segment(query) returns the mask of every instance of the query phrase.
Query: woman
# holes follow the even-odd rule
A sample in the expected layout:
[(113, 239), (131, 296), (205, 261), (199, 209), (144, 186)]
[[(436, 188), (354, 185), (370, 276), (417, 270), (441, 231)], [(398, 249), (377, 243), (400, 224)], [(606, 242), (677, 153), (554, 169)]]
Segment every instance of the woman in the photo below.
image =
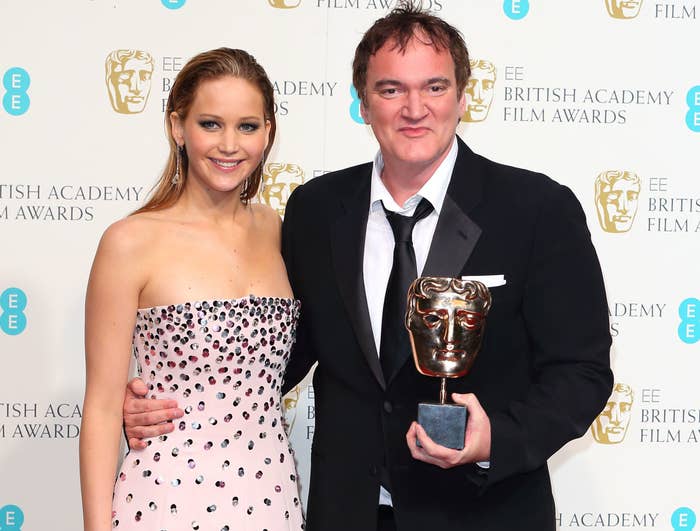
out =
[[(273, 143), (275, 128), (273, 89), (263, 69), (245, 51), (222, 48), (194, 56), (179, 73), (169, 95), (166, 120), (170, 149), (169, 162), (149, 202), (135, 213), (109, 227), (101, 239), (92, 268), (86, 298), (86, 356), (87, 380), (80, 444), (81, 479), (85, 530), (94, 531), (112, 529), (173, 530), (279, 530), (303, 529), (294, 462), (281, 422), (280, 385), (293, 339), (299, 303), (293, 299), (280, 252), (280, 219), (271, 208), (250, 202), (259, 189), (264, 158)], [(114, 483), (122, 421), (122, 404), (132, 348), (150, 396), (176, 398), (186, 412), (173, 433), (154, 440), (144, 449), (129, 452)]]

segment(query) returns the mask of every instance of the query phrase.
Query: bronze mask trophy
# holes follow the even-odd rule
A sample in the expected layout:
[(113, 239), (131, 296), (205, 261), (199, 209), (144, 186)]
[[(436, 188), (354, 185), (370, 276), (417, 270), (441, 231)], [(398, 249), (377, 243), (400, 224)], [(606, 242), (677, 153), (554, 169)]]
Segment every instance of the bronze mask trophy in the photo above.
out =
[(440, 277), (418, 277), (408, 289), (405, 325), (409, 332), (415, 365), (422, 375), (441, 378), (440, 403), (420, 403), (418, 407), (418, 422), (435, 443), (460, 451), (464, 446), (467, 415), (466, 406), (446, 403), (446, 379), (465, 376), (472, 366), (481, 345), (486, 316), (491, 306), (491, 294), (482, 282)]

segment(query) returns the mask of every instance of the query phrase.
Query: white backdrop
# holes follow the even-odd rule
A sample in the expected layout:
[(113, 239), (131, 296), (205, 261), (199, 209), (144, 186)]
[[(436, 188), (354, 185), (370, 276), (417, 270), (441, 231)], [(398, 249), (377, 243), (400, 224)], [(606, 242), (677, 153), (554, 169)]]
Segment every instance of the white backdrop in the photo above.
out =
[[(91, 260), (103, 228), (140, 205), (164, 164), (167, 147), (162, 127), (164, 99), (177, 71), (192, 54), (220, 46), (244, 48), (254, 54), (267, 70), (276, 87), (278, 135), (268, 171), (271, 184), (306, 182), (323, 172), (370, 160), (377, 147), (369, 128), (357, 122), (357, 102), (351, 93), (351, 58), (363, 31), (395, 2), (391, 0), (83, 0), (44, 2), (0, 0), (0, 136), (0, 481), (0, 530), (77, 529), (81, 527), (77, 448), (84, 380), (83, 299)], [(696, 384), (700, 366), (700, 174), (700, 24), (695, 0), (630, 1), (618, 9), (619, 0), (558, 1), (554, 0), (430, 0), (433, 11), (463, 30), (473, 58), (490, 62), (496, 70), (469, 95), (483, 109), (461, 125), (458, 133), (476, 151), (498, 161), (540, 171), (571, 187), (582, 203), (604, 269), (611, 312), (612, 360), (617, 380), (633, 392), (613, 399), (599, 422), (615, 429), (595, 438), (592, 430), (550, 459), (560, 529), (587, 527), (700, 530), (695, 518), (700, 511), (700, 393)], [(153, 74), (124, 81), (144, 99), (142, 108), (113, 109), (105, 80), (105, 60), (114, 50), (141, 50), (153, 56)], [(313, 424), (313, 390), (307, 383), (286, 397), (292, 441), (297, 453), (304, 497)], [(611, 171), (635, 173), (639, 181), (622, 194), (603, 194), (603, 208), (619, 217), (617, 225), (598, 221), (594, 184), (598, 175)], [(267, 199), (282, 209), (287, 190), (269, 187)]]

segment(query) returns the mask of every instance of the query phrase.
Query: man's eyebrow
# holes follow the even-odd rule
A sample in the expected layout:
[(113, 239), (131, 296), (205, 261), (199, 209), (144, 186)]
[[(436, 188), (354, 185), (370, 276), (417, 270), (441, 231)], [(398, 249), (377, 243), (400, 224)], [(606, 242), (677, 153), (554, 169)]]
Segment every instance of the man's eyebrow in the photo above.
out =
[[(380, 88), (390, 86), (400, 86), (404, 84), (400, 81), (395, 79), (381, 79), (374, 82), (373, 88)], [(449, 78), (441, 76), (438, 76), (427, 79), (423, 85), (430, 85), (434, 84), (439, 83), (447, 85), (451, 85), (451, 81)]]
[(380, 88), (388, 86), (399, 86), (403, 84), (399, 81), (394, 79), (380, 79), (375, 82), (373, 86), (375, 88)]
[(431, 78), (426, 81), (426, 85), (430, 85), (438, 83), (446, 84), (447, 85), (451, 85), (451, 82), (449, 78), (443, 77), (435, 77)]

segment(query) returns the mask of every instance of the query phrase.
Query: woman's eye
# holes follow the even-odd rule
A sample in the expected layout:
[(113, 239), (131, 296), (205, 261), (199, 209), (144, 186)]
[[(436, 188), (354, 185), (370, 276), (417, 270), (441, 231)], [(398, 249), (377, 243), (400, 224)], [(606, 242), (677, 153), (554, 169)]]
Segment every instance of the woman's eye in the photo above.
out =
[(259, 126), (258, 124), (250, 123), (245, 123), (240, 126), (241, 130), (245, 132), (253, 132), (257, 130), (258, 130)]

